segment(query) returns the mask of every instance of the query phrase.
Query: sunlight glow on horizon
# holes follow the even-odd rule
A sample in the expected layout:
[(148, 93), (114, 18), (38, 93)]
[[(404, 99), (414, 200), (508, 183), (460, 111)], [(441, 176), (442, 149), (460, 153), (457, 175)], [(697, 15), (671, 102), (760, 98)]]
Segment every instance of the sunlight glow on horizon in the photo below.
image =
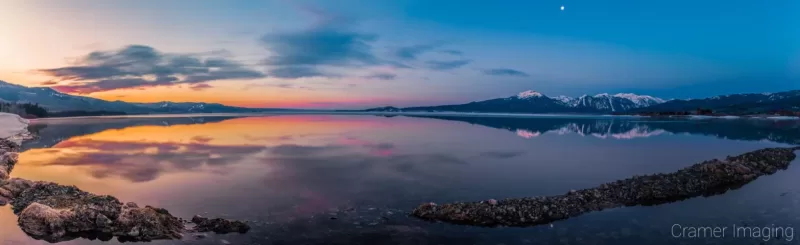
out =
[[(239, 4), (177, 0), (159, 4), (143, 1), (97, 3), (93, 1), (57, 1), (27, 0), (7, 2), (0, 11), (0, 80), (32, 87), (63, 77), (50, 77), (34, 72), (41, 69), (57, 69), (72, 65), (76, 58), (95, 52), (113, 51), (129, 45), (145, 45), (170, 54), (199, 54), (222, 50), (232, 60), (264, 75), (241, 79), (212, 78), (201, 84), (205, 90), (192, 90), (189, 85), (130, 89), (109, 86), (110, 91), (78, 95), (113, 101), (140, 102), (166, 101), (219, 103), (240, 107), (355, 109), (382, 106), (413, 106), (460, 103), (508, 96), (531, 89), (551, 95), (579, 96), (583, 94), (631, 92), (669, 98), (684, 96), (703, 97), (736, 92), (774, 92), (800, 88), (795, 81), (799, 74), (791, 62), (800, 48), (790, 41), (797, 38), (787, 33), (796, 17), (787, 14), (791, 6), (739, 2), (727, 5), (711, 20), (706, 9), (722, 8), (716, 3), (702, 3), (693, 8), (683, 8), (688, 1), (633, 4), (623, 2), (601, 3), (585, 2), (565, 16), (564, 4), (520, 2), (518, 8), (476, 2), (455, 6), (459, 11), (441, 12), (442, 3), (424, 1), (405, 4), (361, 3), (315, 0), (307, 6), (284, 1), (256, 1)], [(61, 86), (99, 81), (103, 79), (60, 81)], [(311, 54), (299, 54), (290, 50), (318, 50)], [(274, 72), (275, 67), (288, 68), (284, 74)], [(475, 15), (485, 15), (487, 20), (475, 21)], [(682, 16), (671, 23), (662, 20)], [(349, 20), (339, 24), (339, 17)], [(282, 62), (296, 65), (282, 67)], [(118, 74), (114, 79), (127, 78)]]

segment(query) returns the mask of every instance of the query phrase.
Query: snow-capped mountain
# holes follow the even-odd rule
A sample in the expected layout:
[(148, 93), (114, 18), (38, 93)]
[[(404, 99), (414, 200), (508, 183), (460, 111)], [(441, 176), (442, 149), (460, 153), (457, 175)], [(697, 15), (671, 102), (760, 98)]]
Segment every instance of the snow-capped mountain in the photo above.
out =
[(586, 95), (575, 98), (567, 96), (558, 96), (550, 97), (542, 93), (532, 90), (527, 90), (510, 97), (468, 103), (466, 104), (437, 106), (427, 107), (414, 107), (400, 109), (403, 111), (447, 111), (470, 112), (496, 112), (519, 113), (603, 113), (618, 112), (655, 105), (665, 101), (662, 99), (645, 95), (639, 95), (627, 93), (621, 93), (612, 95), (605, 93), (592, 96)]
[(554, 99), (564, 102), (567, 106), (589, 110), (594, 109), (602, 111), (607, 111), (616, 112), (629, 110), (635, 108), (641, 108), (662, 103), (666, 100), (646, 95), (638, 95), (630, 93), (621, 93), (610, 95), (606, 93), (602, 93), (593, 96), (583, 95), (577, 98), (573, 98), (565, 96), (558, 96)]
[(699, 108), (705, 109), (709, 109), (715, 112), (730, 114), (746, 114), (769, 113), (777, 111), (800, 111), (800, 90), (789, 91), (774, 93), (752, 93), (715, 96), (709, 98), (684, 100), (678, 99), (672, 100), (645, 108), (638, 108), (631, 111), (636, 112), (689, 112), (694, 111)]
[(131, 103), (120, 101), (109, 101), (87, 97), (70, 95), (62, 93), (47, 87), (28, 87), (0, 81), (0, 101), (19, 103), (31, 103), (38, 104), (43, 107), (52, 112), (65, 111), (98, 111), (121, 112), (132, 114), (159, 113), (183, 113), (244, 112), (262, 111), (265, 109), (256, 109), (226, 106), (221, 104), (201, 103), (179, 103), (164, 101), (166, 102), (148, 103)]

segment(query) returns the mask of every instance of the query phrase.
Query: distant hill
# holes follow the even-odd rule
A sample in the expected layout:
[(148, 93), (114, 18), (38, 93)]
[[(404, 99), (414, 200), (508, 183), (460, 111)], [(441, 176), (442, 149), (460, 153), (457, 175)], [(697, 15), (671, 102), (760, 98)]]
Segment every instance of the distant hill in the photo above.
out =
[(792, 114), (800, 111), (800, 90), (795, 90), (786, 92), (772, 93), (765, 93), (733, 94), (700, 99), (678, 100), (673, 100), (660, 104), (642, 108), (638, 108), (628, 111), (631, 113), (653, 113), (676, 112), (693, 112), (697, 110), (707, 110), (714, 113), (737, 115), (764, 114), (787, 113)]
[(472, 102), (464, 104), (433, 106), (400, 108), (390, 107), (373, 108), (365, 111), (401, 111), (412, 112), (416, 111), (433, 112), (437, 111), (460, 112), (487, 112), (510, 113), (606, 113), (626, 111), (626, 110), (645, 107), (665, 102), (663, 99), (645, 95), (627, 94), (622, 93), (613, 95), (605, 93), (592, 96), (584, 95), (576, 98), (565, 96), (560, 96), (550, 97), (535, 91), (529, 90), (520, 93), (516, 96)]
[(89, 112), (96, 111), (132, 114), (173, 113), (238, 113), (272, 111), (284, 110), (286, 109), (259, 108), (248, 108), (229, 106), (213, 103), (179, 103), (166, 101), (154, 103), (132, 103), (120, 101), (109, 101), (87, 97), (70, 95), (45, 87), (28, 87), (0, 81), (0, 102), (7, 102), (19, 104), (37, 104), (45, 108), (51, 112), (74, 112), (78, 111)]

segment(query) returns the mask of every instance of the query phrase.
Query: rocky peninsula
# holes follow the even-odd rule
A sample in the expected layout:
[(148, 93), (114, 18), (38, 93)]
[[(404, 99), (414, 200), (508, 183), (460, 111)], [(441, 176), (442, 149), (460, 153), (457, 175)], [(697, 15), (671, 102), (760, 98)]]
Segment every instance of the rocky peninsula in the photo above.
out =
[(2, 120), (7, 124), (14, 124), (15, 130), (0, 136), (0, 206), (11, 204), (14, 212), (18, 217), (18, 223), (22, 230), (33, 238), (53, 242), (67, 241), (77, 238), (97, 238), (104, 241), (117, 237), (119, 241), (147, 241), (165, 239), (181, 239), (184, 233), (203, 232), (229, 233), (234, 232), (245, 233), (251, 228), (244, 222), (216, 218), (210, 219), (197, 216), (190, 220), (186, 220), (173, 216), (165, 209), (148, 206), (141, 207), (133, 202), (124, 203), (112, 196), (89, 193), (81, 190), (74, 186), (66, 186), (50, 182), (29, 180), (17, 178), (10, 178), (10, 174), (18, 160), (19, 142), (33, 138), (26, 130), (20, 131), (16, 129), (20, 124), (27, 124), (26, 120), (3, 113), (1, 119), (11, 118), (15, 120)]
[(720, 160), (716, 159), (702, 162), (675, 172), (634, 177), (603, 184), (598, 187), (580, 190), (572, 190), (565, 194), (553, 196), (497, 200), (491, 199), (487, 201), (444, 204), (426, 203), (413, 210), (412, 216), (425, 220), (477, 226), (504, 226), (521, 227), (545, 224), (595, 211), (626, 206), (655, 205), (701, 196), (707, 196), (723, 193), (729, 190), (738, 188), (764, 175), (768, 175), (787, 168), (796, 156), (793, 151), (800, 150), (800, 146), (791, 148), (770, 148), (758, 150)]

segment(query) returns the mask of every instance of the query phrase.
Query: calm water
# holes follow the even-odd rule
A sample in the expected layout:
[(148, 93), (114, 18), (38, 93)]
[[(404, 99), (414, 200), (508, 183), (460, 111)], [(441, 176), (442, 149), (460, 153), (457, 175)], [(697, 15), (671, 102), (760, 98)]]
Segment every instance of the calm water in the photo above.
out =
[[(703, 160), (734, 155), (760, 148), (800, 144), (800, 121), (751, 121), (731, 120), (675, 121), (632, 119), (431, 117), (389, 117), (358, 115), (288, 115), (284, 116), (87, 119), (40, 121), (35, 126), (42, 139), (27, 143), (12, 176), (76, 186), (90, 192), (114, 195), (122, 200), (166, 208), (174, 214), (187, 218), (197, 214), (252, 221), (253, 228), (249, 234), (213, 235), (203, 239), (188, 237), (181, 241), (157, 241), (152, 244), (221, 244), (224, 240), (233, 244), (635, 244), (759, 244), (768, 239), (735, 237), (729, 227), (725, 238), (672, 238), (673, 224), (688, 226), (793, 227), (800, 224), (800, 169), (798, 165), (721, 195), (650, 207), (629, 207), (593, 213), (547, 225), (528, 228), (481, 228), (422, 222), (405, 215), (422, 202), (480, 201), (485, 199), (560, 194), (572, 189), (586, 188), (635, 175), (674, 171)], [(0, 209), (0, 244), (47, 244), (27, 237), (16, 225), (16, 218), (8, 206)], [(772, 237), (765, 244), (797, 244), (800, 238)], [(99, 244), (118, 243), (77, 239), (62, 244)]]

